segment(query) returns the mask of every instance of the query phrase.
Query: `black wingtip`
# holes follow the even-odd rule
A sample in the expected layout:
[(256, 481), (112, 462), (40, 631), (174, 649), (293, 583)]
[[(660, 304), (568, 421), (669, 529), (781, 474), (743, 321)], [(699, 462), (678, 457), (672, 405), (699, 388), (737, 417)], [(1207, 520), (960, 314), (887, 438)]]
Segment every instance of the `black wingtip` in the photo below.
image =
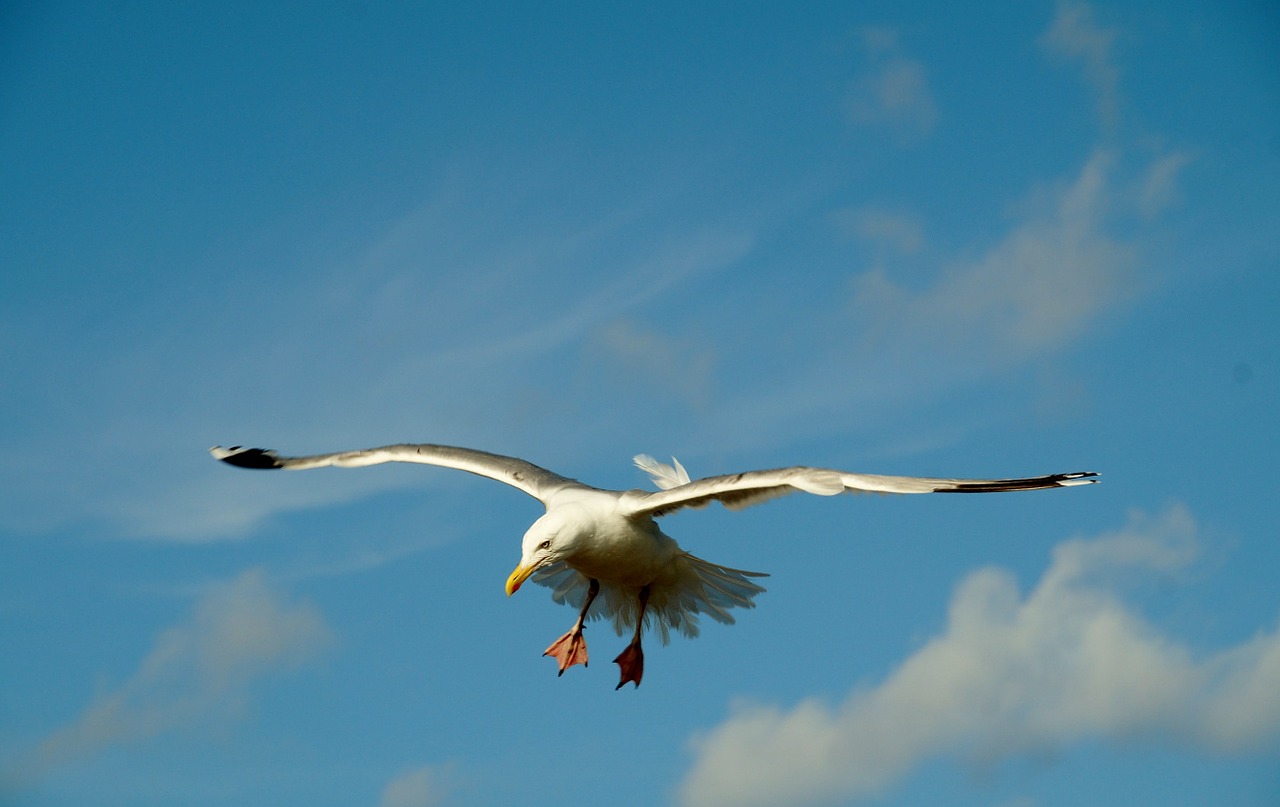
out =
[(1074, 472), (1038, 477), (1021, 479), (995, 480), (986, 482), (962, 484), (947, 488), (939, 488), (934, 492), (967, 493), (1000, 492), (1023, 490), (1033, 490), (1094, 484), (1100, 481), (1098, 472)]
[(237, 446), (226, 448), (215, 446), (209, 450), (213, 457), (228, 464), (238, 467), (253, 469), (277, 469), (283, 467), (274, 451), (255, 448), (244, 448)]
[(1063, 474), (1062, 482), (1067, 485), (1094, 484), (1100, 481), (1098, 472), (1077, 472), (1069, 474)]

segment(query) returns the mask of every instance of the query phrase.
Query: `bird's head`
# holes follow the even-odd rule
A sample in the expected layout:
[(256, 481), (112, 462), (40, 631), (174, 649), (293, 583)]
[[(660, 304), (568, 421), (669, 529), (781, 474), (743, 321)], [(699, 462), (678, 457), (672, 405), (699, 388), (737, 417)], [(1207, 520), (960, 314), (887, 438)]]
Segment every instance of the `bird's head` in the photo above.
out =
[(546, 513), (531, 525), (522, 540), (522, 560), (507, 579), (505, 589), (509, 597), (537, 570), (561, 560), (571, 553), (577, 545), (578, 531), (573, 528), (573, 520), (560, 511)]

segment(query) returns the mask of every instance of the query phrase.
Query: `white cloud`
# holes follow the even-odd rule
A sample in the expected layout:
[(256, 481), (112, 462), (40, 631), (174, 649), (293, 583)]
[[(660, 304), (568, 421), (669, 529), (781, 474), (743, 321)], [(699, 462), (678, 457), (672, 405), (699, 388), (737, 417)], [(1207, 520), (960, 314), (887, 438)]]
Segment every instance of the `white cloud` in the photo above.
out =
[(1056, 15), (1049, 28), (1041, 38), (1041, 45), (1050, 53), (1061, 58), (1079, 61), (1096, 94), (1100, 118), (1106, 124), (1114, 124), (1118, 111), (1118, 71), (1113, 62), (1112, 50), (1116, 37), (1116, 31), (1099, 27), (1095, 20), (1092, 7), (1085, 3), (1062, 0), (1058, 5)]
[(833, 215), (834, 222), (839, 229), (878, 250), (904, 255), (914, 254), (920, 250), (924, 243), (923, 227), (918, 218), (909, 213), (866, 206), (838, 210)]
[[(960, 387), (1057, 355), (1088, 335), (1091, 327), (1140, 289), (1139, 256), (1133, 245), (1113, 233), (1117, 219), (1132, 215), (1136, 196), (1132, 188), (1116, 180), (1116, 157), (1102, 150), (1088, 158), (1075, 175), (1029, 193), (1028, 200), (1013, 208), (1009, 228), (970, 257), (945, 263), (930, 275), (921, 270), (922, 259), (895, 261), (891, 250), (923, 244), (922, 228), (910, 213), (892, 213), (873, 207), (838, 211), (833, 222), (856, 235), (860, 232), (880, 251), (873, 269), (851, 276), (848, 307), (814, 347), (823, 360), (800, 366), (786, 384), (773, 384), (719, 407), (716, 427), (740, 450), (751, 434), (790, 434), (860, 411), (860, 423), (875, 423), (880, 430), (888, 420)], [(952, 411), (945, 433), (935, 428), (926, 443), (951, 442), (971, 427)]]
[(136, 742), (240, 710), (254, 681), (275, 671), (297, 667), (330, 642), (331, 633), (320, 613), (308, 603), (288, 601), (271, 587), (261, 570), (253, 569), (212, 589), (197, 602), (192, 617), (159, 633), (150, 652), (122, 684), (97, 696), (74, 722), (50, 733), (26, 759), (6, 772), (5, 779), (18, 785), (39, 779), (61, 765), (99, 753), (109, 747)]
[(660, 387), (664, 395), (696, 407), (705, 407), (711, 399), (715, 354), (710, 348), (664, 334), (626, 319), (618, 319), (596, 330), (590, 342), (591, 350), (601, 367), (608, 371), (609, 382), (626, 387)]
[(405, 771), (390, 781), (385, 787), (381, 796), (380, 807), (434, 807), (445, 803), (451, 787), (448, 782), (451, 772), (450, 766), (427, 765)]
[(923, 760), (947, 756), (983, 762), (1087, 740), (1180, 742), (1221, 752), (1248, 748), (1280, 733), (1280, 631), (1274, 628), (1241, 645), (1200, 658), (1190, 647), (1151, 624), (1119, 597), (1120, 580), (1138, 575), (1174, 575), (1196, 557), (1195, 523), (1184, 507), (1172, 506), (1156, 518), (1135, 514), (1123, 529), (1096, 538), (1070, 540), (1058, 545), (1043, 578), (1023, 597), (1011, 572), (994, 567), (971, 573), (954, 592), (946, 628), (875, 687), (855, 690), (837, 705), (810, 699), (789, 709), (765, 705), (739, 705), (724, 723), (694, 740), (695, 763), (680, 792), (684, 803), (691, 806), (817, 803), (868, 798), (890, 787)]
[(1130, 249), (1107, 234), (1104, 223), (1111, 196), (1109, 177), (1111, 157), (1103, 152), (1091, 158), (1069, 185), (1053, 193), (1042, 211), (1031, 214), (977, 260), (951, 265), (934, 284), (914, 291), (900, 286), (881, 269), (866, 273), (855, 281), (855, 307), (862, 321), (870, 324), (869, 339), (874, 350), (916, 351), (922, 348), (965, 355), (997, 366), (1051, 352), (1079, 338), (1098, 314), (1119, 300), (1127, 290), (1133, 256)]
[[(874, 207), (836, 212), (833, 223), (874, 238), (871, 268), (850, 275), (848, 303), (838, 318), (822, 319), (813, 354), (821, 359), (797, 365), (784, 384), (763, 385), (753, 394), (718, 404), (715, 428), (740, 451), (754, 435), (796, 435), (844, 419), (850, 430), (883, 429), (894, 420), (923, 409), (947, 394), (1031, 365), (1043, 371), (1053, 358), (1078, 345), (1145, 287), (1139, 237), (1130, 236), (1145, 178), (1131, 180), (1127, 165), (1114, 152), (1101, 150), (1089, 156), (1074, 173), (1032, 189), (1008, 209), (1009, 225), (992, 240), (964, 247), (964, 257), (934, 260), (937, 244), (922, 244), (923, 252), (908, 259), (893, 254), (892, 239), (911, 247), (918, 226), (910, 213), (888, 214)], [(924, 446), (952, 443), (991, 416), (992, 409), (963, 411), (949, 410), (946, 424), (913, 425)], [(1061, 396), (1038, 407), (1047, 416), (1060, 418), (1088, 404), (1087, 391), (1068, 383), (1057, 385)]]
[(1138, 190), (1137, 206), (1142, 215), (1149, 219), (1154, 218), (1179, 200), (1178, 180), (1183, 169), (1191, 163), (1194, 158), (1187, 152), (1175, 152), (1158, 157), (1148, 168)]
[(900, 53), (895, 32), (887, 29), (869, 29), (863, 32), (868, 64), (863, 73), (853, 80), (845, 101), (845, 109), (850, 121), (858, 125), (887, 126), (902, 135), (918, 136), (928, 133), (934, 126), (938, 113), (923, 64)]

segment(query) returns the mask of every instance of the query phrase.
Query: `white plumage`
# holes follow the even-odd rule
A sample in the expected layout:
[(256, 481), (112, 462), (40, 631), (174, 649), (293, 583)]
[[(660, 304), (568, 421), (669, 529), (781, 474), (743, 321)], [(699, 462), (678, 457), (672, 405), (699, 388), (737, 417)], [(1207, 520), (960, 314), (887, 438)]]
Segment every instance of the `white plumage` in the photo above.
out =
[(915, 493), (964, 493), (1030, 490), (1096, 483), (1096, 473), (1084, 472), (1015, 479), (966, 479), (869, 475), (803, 466), (757, 471), (692, 480), (676, 459), (671, 466), (643, 454), (633, 458), (636, 465), (650, 476), (658, 492), (601, 490), (559, 475), (521, 459), (464, 448), (424, 444), (404, 444), (356, 451), (287, 458), (269, 450), (213, 447), (213, 457), (241, 468), (300, 470), (327, 466), (358, 467), (389, 462), (410, 462), (454, 468), (504, 482), (540, 500), (547, 510), (523, 535), (521, 561), (506, 582), (509, 595), (528, 579), (550, 588), (555, 601), (579, 607), (579, 617), (573, 628), (546, 650), (560, 662), (560, 672), (588, 659), (582, 628), (586, 619), (610, 618), (619, 636), (632, 629), (633, 640), (618, 658), (624, 684), (630, 680), (638, 686), (644, 669), (640, 639), (647, 624), (653, 626), (665, 644), (672, 630), (696, 637), (699, 614), (723, 623), (735, 622), (731, 609), (753, 607), (753, 597), (766, 590), (754, 580), (766, 575), (721, 566), (691, 555), (661, 531), (654, 519), (686, 507), (702, 507), (715, 500), (734, 510), (797, 491), (829, 496), (844, 492)]

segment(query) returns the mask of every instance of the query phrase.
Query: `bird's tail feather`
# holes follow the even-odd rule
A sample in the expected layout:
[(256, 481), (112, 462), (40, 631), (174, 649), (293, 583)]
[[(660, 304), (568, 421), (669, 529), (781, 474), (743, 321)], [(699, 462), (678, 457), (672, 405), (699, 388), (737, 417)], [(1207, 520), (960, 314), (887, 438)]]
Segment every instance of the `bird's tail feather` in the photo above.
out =
[[(767, 589), (752, 580), (767, 575), (718, 565), (686, 553), (679, 557), (673, 578), (652, 588), (645, 615), (646, 627), (653, 627), (663, 644), (669, 643), (672, 630), (692, 639), (700, 633), (698, 615), (705, 614), (724, 624), (733, 624), (736, 620), (730, 609), (754, 607), (754, 598)], [(624, 635), (634, 629), (639, 612), (638, 587), (615, 586), (602, 581), (599, 596), (588, 612), (588, 619), (609, 619), (618, 635)], [(589, 585), (588, 578), (566, 564), (558, 563), (537, 572), (532, 578), (534, 582), (552, 589), (552, 597), (556, 602), (580, 608), (585, 601)]]

